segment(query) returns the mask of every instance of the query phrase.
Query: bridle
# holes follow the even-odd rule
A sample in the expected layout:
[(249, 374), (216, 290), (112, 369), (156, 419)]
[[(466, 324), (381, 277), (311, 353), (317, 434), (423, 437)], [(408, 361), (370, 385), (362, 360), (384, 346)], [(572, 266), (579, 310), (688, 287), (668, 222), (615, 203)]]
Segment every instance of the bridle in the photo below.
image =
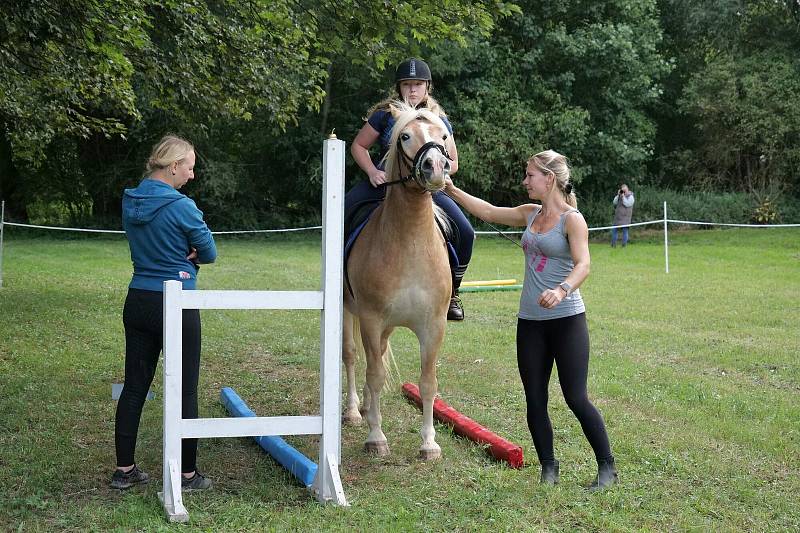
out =
[(399, 184), (404, 184), (409, 181), (414, 180), (424, 191), (425, 187), (422, 177), (422, 159), (425, 153), (432, 148), (435, 148), (449, 160), (453, 161), (446, 148), (442, 145), (432, 141), (426, 143), (418, 149), (413, 159), (406, 154), (402, 146), (402, 134), (398, 136), (396, 143), (396, 149), (398, 169), (401, 169), (401, 162), (405, 161), (411, 170), (410, 174), (403, 176), (396, 180), (385, 182), (380, 186), (384, 187)]

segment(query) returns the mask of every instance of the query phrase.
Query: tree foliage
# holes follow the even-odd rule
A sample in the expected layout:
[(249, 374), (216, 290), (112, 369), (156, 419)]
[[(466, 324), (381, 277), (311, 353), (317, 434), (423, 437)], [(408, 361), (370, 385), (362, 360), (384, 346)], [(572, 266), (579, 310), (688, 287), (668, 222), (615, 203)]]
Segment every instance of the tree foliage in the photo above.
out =
[(144, 14), (140, 3), (89, 0), (78, 2), (3, 2), (3, 16), (0, 20), (0, 110), (5, 136), (11, 145), (15, 156), (36, 165), (41, 161), (42, 148), (57, 136), (82, 137), (96, 131), (110, 135), (124, 132), (124, 121), (138, 117), (132, 83), (134, 64), (123, 52), (141, 50), (145, 45)]
[[(45, 0), (21, 2), (0, 1), (0, 192), (12, 218), (89, 219), (105, 226), (118, 217), (120, 190), (141, 178), (144, 160), (154, 142), (167, 131), (185, 135), (198, 147), (198, 178), (187, 187), (216, 229), (313, 222), (319, 215), (320, 143), (331, 130), (349, 143), (362, 125), (366, 110), (393, 86), (394, 65), (410, 56), (424, 57), (433, 68), (435, 93), (453, 123), (461, 161), (457, 181), (496, 203), (511, 204), (524, 200), (519, 184), (525, 159), (539, 150), (552, 147), (570, 157), (580, 199), (603, 198), (621, 182), (656, 187), (748, 191), (764, 219), (774, 219), (777, 195), (798, 192), (800, 119), (800, 3), (796, 0), (555, 0), (507, 2), (454, 0), (393, 2), (361, 0), (128, 0)], [(364, 176), (348, 157), (347, 178), (350, 185)]]
[(680, 0), (667, 0), (662, 11), (665, 26), (669, 28), (671, 37), (665, 51), (676, 58), (679, 74), (668, 82), (670, 89), (663, 109), (669, 109), (660, 123), (664, 132), (660, 162), (662, 176), (676, 184), (686, 184), (700, 189), (719, 188), (754, 192), (758, 195), (773, 196), (796, 188), (798, 184), (800, 125), (800, 62), (796, 53), (800, 42), (800, 4), (793, 0), (720, 1), (697, 3)]
[[(361, 1), (259, 0), (244, 2), (233, 0), (135, 0), (123, 3), (110, 0), (43, 0), (35, 2), (4, 2), (0, 31), (0, 119), (3, 130), (0, 154), (7, 154), (0, 195), (9, 196), (20, 213), (43, 187), (19, 176), (44, 165), (44, 161), (71, 157), (85, 171), (74, 176), (73, 188), (93, 196), (96, 210), (108, 202), (88, 167), (113, 154), (111, 176), (130, 169), (131, 161), (118, 159), (123, 154), (133, 154), (141, 161), (143, 148), (166, 130), (179, 130), (201, 143), (215, 136), (212, 127), (250, 121), (258, 114), (267, 133), (293, 125), (305, 109), (316, 110), (323, 101), (325, 82), (332, 59), (354, 47), (361, 51), (361, 62), (379, 69), (409, 46), (436, 39), (459, 39), (468, 27), (487, 33), (496, 15), (512, 11), (513, 5), (494, 0), (474, 2), (447, 0), (441, 6), (419, 1), (398, 3)], [(101, 160), (83, 159), (100, 144)], [(117, 179), (112, 187), (117, 198), (122, 180)], [(133, 134), (145, 133), (131, 144), (126, 141)]]
[(617, 0), (601, 3), (584, 0), (521, 2), (523, 15), (506, 18), (491, 40), (476, 39), (475, 44), (465, 51), (449, 49), (439, 54), (437, 63), (449, 81), (445, 97), (461, 129), (459, 145), (465, 176), (484, 192), (496, 191), (500, 198), (518, 194), (525, 159), (537, 151), (552, 148), (568, 156), (573, 163), (575, 179), (581, 182), (580, 193), (586, 195), (613, 190), (620, 181), (636, 182), (644, 177), (644, 166), (653, 150), (655, 127), (647, 112), (659, 96), (659, 81), (669, 68), (657, 52), (661, 34), (654, 0)]

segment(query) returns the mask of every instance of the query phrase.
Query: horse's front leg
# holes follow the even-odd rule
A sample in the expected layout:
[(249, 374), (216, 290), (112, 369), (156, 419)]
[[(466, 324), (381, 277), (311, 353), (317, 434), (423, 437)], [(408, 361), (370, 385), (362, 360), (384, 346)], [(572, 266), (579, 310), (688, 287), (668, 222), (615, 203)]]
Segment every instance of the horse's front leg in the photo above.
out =
[(438, 383), (436, 375), (436, 363), (445, 332), (446, 322), (442, 319), (441, 324), (437, 322), (432, 322), (427, 325), (426, 331), (417, 334), (420, 341), (421, 367), (421, 373), (419, 387), (422, 401), (423, 421), (421, 431), (422, 444), (419, 453), (420, 459), (425, 460), (437, 459), (441, 457), (441, 450), (435, 439), (435, 430), (433, 424), (433, 403), (438, 390)]
[(369, 392), (369, 406), (366, 416), (370, 431), (364, 445), (365, 451), (381, 456), (389, 455), (390, 451), (387, 440), (381, 428), (382, 420), (380, 409), (380, 396), (386, 377), (386, 372), (382, 356), (387, 343), (386, 339), (383, 339), (380, 329), (373, 325), (367, 326), (362, 320), (362, 338), (367, 358), (366, 387)]
[(353, 336), (355, 316), (345, 309), (343, 320), (343, 348), (342, 355), (346, 373), (347, 391), (345, 407), (342, 417), (344, 423), (351, 425), (358, 425), (362, 422), (362, 417), (359, 411), (359, 399), (356, 386), (355, 368), (356, 352), (355, 340)]

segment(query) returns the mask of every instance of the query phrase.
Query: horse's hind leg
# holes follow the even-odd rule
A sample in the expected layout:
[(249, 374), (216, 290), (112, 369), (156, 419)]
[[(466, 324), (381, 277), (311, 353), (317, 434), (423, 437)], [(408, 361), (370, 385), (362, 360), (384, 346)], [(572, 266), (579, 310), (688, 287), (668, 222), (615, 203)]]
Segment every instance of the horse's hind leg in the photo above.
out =
[(362, 417), (359, 411), (359, 400), (356, 385), (355, 368), (356, 350), (354, 336), (353, 338), (355, 316), (345, 309), (343, 321), (343, 349), (342, 354), (346, 373), (347, 391), (345, 407), (342, 417), (344, 423), (351, 425), (358, 425), (362, 422)]
[(367, 358), (367, 374), (366, 379), (369, 392), (369, 408), (366, 417), (370, 430), (364, 446), (367, 452), (382, 456), (390, 454), (387, 440), (381, 428), (382, 418), (380, 410), (380, 394), (386, 378), (386, 371), (383, 361), (382, 356), (387, 344), (387, 340), (383, 338), (379, 329), (372, 325), (368, 326), (362, 319), (362, 338)]
[(441, 455), (441, 450), (435, 439), (435, 430), (433, 424), (433, 402), (438, 389), (438, 383), (436, 375), (436, 363), (440, 347), (444, 336), (445, 324), (430, 323), (428, 331), (417, 333), (420, 340), (421, 372), (419, 388), (422, 401), (423, 421), (421, 431), (422, 443), (419, 453), (420, 458), (424, 460), (438, 459)]

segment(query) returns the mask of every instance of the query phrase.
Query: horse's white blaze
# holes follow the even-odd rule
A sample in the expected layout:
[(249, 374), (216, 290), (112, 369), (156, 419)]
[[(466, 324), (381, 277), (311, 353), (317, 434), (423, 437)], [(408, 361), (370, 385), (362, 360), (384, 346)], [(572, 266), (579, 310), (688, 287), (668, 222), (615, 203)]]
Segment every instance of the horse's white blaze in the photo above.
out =
[[(414, 142), (421, 146), (431, 141), (444, 147), (445, 143), (444, 137), (447, 131), (443, 122), (439, 117), (435, 117), (435, 122), (423, 121), (414, 121), (411, 125), (417, 127), (422, 141), (416, 140), (412, 137), (412, 127), (403, 132), (410, 138), (403, 141), (403, 150), (413, 158), (417, 154), (408, 146)], [(421, 158), (421, 163), (430, 162), (430, 171), (426, 171), (426, 188), (431, 191), (440, 190), (444, 185), (444, 180), (449, 170), (448, 160), (437, 148), (433, 147), (427, 150)]]

